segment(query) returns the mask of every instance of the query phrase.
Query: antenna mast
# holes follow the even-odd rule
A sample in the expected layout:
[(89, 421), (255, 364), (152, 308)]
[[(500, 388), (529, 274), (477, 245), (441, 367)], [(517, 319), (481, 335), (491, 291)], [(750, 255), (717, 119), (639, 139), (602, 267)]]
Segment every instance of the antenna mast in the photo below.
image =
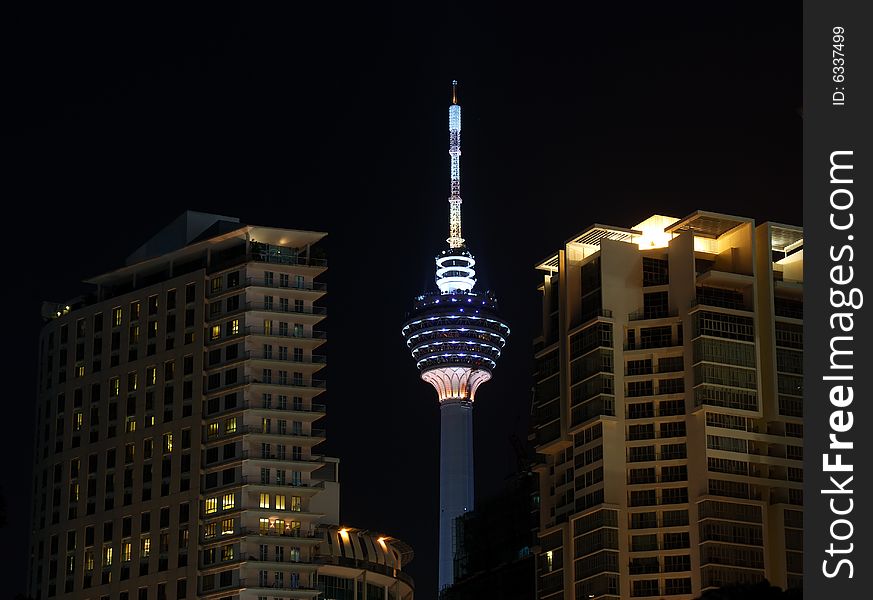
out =
[(460, 194), (460, 156), (461, 108), (458, 103), (457, 92), (457, 80), (452, 80), (452, 103), (449, 109), (449, 152), (451, 159), (450, 173), (451, 179), (451, 194), (449, 198), (450, 209), (449, 222), (450, 226), (448, 242), (450, 248), (464, 248), (464, 240), (461, 233), (461, 206), (462, 200)]

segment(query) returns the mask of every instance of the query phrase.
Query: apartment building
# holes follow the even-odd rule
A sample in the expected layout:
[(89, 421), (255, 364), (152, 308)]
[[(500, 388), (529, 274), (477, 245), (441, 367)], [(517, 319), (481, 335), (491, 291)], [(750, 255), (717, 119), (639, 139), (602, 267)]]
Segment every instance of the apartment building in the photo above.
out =
[(800, 227), (771, 223), (756, 224), (749, 218), (699, 211), (681, 219), (656, 215), (630, 228), (594, 224), (583, 231), (536, 267), (543, 272), (542, 336), (535, 341), (535, 389), (531, 438), (538, 454), (541, 496), (538, 565), (538, 598), (545, 599), (693, 598), (709, 588), (764, 579), (784, 588), (802, 586), (803, 455), (802, 386), (803, 233)]
[[(326, 384), (317, 374), (325, 365), (323, 329), (326, 262), (317, 248), (325, 233), (241, 224), (238, 219), (187, 211), (129, 256), (125, 266), (89, 280), (94, 293), (67, 303), (44, 303), (40, 342), (28, 593), (37, 600), (61, 598), (122, 600), (316, 598), (326, 587), (357, 589), (358, 582), (378, 600), (413, 598), (411, 581), (399, 570), (413, 556), (407, 545), (386, 535), (353, 537), (370, 542), (347, 543), (351, 529), (339, 526), (339, 461), (316, 451), (327, 433), (317, 425), (327, 409), (317, 401)], [(343, 560), (357, 560), (354, 570)]]

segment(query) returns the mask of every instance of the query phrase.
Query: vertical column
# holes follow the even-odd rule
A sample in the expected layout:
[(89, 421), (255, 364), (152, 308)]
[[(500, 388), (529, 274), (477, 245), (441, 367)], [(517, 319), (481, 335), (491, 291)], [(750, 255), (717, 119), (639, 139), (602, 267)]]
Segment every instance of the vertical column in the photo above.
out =
[(453, 583), (453, 557), (454, 519), (465, 512), (473, 509), (474, 493), (472, 430), (472, 416), (473, 406), (471, 402), (456, 399), (444, 401), (441, 405), (440, 490), (439, 582), (440, 591)]

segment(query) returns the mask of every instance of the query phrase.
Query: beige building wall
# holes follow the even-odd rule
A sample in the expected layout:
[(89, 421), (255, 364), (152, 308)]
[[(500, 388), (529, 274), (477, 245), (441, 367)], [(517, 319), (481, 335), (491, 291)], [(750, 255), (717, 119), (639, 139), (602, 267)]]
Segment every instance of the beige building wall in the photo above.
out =
[(536, 376), (531, 437), (538, 451), (541, 501), (540, 551), (538, 564), (539, 598), (693, 598), (707, 589), (729, 583), (766, 579), (785, 588), (801, 584), (802, 462), (802, 390), (798, 389), (802, 315), (802, 229), (769, 223), (756, 227), (752, 219), (699, 211), (683, 219), (655, 216), (631, 228), (593, 225), (539, 265), (543, 273), (543, 335), (535, 341)]
[[(326, 385), (317, 377), (326, 360), (319, 350), (327, 338), (320, 328), (327, 312), (318, 302), (327, 292), (319, 278), (327, 266), (311, 249), (324, 233), (241, 225), (233, 219), (188, 212), (144, 245), (125, 268), (93, 278), (94, 294), (66, 304), (44, 306), (45, 323), (40, 337), (29, 595), (38, 600), (51, 598), (131, 600), (305, 598), (317, 597), (320, 573), (334, 586), (347, 585), (370, 566), (362, 563), (353, 577), (345, 560), (330, 560), (329, 526), (339, 529), (339, 460), (317, 452), (327, 433), (318, 426), (327, 409), (318, 400)], [(376, 563), (368, 594), (411, 600), (414, 588), (397, 561), (389, 569)], [(371, 556), (396, 557), (395, 546), (411, 561), (411, 550), (401, 542), (384, 536)]]

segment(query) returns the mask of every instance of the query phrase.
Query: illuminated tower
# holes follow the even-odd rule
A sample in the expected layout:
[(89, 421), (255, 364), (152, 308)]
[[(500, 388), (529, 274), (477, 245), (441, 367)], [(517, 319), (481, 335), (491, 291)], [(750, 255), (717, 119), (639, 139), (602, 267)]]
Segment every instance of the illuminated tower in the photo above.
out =
[(413, 311), (401, 330), (423, 379), (437, 391), (441, 414), (440, 489), (439, 587), (443, 589), (453, 583), (453, 522), (456, 517), (473, 508), (473, 478), (472, 409), (477, 387), (490, 379), (509, 334), (509, 327), (499, 316), (495, 297), (488, 292), (475, 292), (475, 261), (461, 236), (460, 157), (461, 106), (457, 103), (457, 82), (453, 80), (452, 103), (449, 108), (449, 152), (451, 159), (451, 185), (448, 247), (436, 257), (436, 283), (439, 291), (429, 292), (415, 298)]

